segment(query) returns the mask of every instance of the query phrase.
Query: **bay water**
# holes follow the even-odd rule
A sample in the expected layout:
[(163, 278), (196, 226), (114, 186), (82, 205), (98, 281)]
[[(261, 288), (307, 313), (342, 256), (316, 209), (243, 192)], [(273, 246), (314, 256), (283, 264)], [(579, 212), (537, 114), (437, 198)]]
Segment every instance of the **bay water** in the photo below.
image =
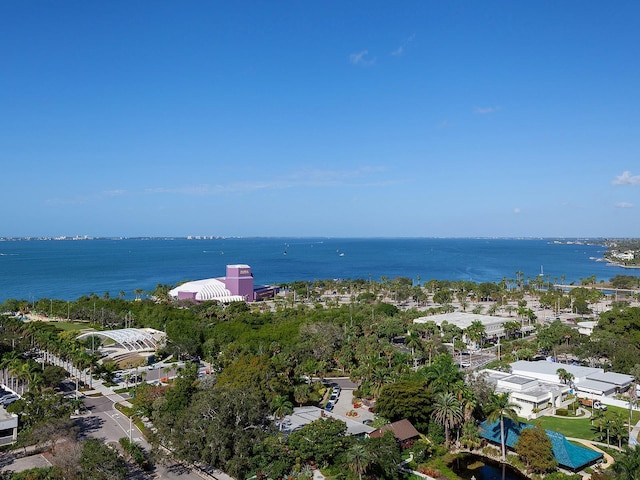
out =
[(43, 298), (74, 300), (81, 296), (90, 294), (118, 296), (122, 291), (126, 298), (134, 298), (134, 290), (152, 291), (158, 284), (174, 285), (183, 281), (225, 276), (226, 264), (247, 264), (251, 266), (256, 284), (278, 284), (301, 280), (340, 279), (370, 279), (378, 282), (381, 278), (407, 277), (421, 283), (430, 279), (500, 282), (503, 278), (516, 279), (516, 272), (522, 272), (525, 279), (543, 275), (546, 280), (569, 283), (595, 275), (598, 280), (607, 280), (618, 274), (638, 275), (638, 271), (609, 266), (601, 259), (607, 248), (601, 245), (582, 242), (548, 239), (464, 238), (263, 238), (155, 239), (38, 240), (0, 241), (0, 302), (9, 299), (37, 300)]

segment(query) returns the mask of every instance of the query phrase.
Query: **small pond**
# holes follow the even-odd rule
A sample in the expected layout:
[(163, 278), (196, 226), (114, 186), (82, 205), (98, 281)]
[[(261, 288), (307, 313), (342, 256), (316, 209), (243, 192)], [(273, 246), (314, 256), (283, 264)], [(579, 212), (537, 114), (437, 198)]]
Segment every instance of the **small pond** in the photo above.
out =
[(528, 478), (509, 466), (495, 462), (489, 459), (471, 454), (464, 454), (452, 462), (449, 466), (456, 474), (465, 479), (471, 480), (473, 477), (476, 480), (529, 480)]

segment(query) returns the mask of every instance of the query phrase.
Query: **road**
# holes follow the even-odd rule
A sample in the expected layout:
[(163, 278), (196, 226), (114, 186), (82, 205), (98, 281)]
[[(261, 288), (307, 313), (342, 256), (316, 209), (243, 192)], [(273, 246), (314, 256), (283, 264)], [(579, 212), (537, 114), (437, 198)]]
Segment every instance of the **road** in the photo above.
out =
[[(94, 382), (94, 386), (102, 391), (104, 395), (82, 397), (85, 407), (82, 413), (75, 417), (80, 431), (79, 438), (94, 437), (106, 443), (117, 443), (121, 438), (130, 436), (131, 440), (141, 445), (145, 450), (150, 451), (151, 447), (137, 427), (123, 414), (115, 408), (115, 403), (128, 401), (129, 394), (117, 394), (105, 387), (99, 382)], [(223, 472), (215, 471), (211, 474), (197, 471), (178, 462), (171, 462), (166, 465), (156, 464), (153, 472), (138, 471), (130, 473), (129, 477), (141, 480), (161, 479), (170, 480), (234, 480)], [(10, 453), (0, 456), (0, 470), (11, 470), (17, 472), (32, 468), (51, 466), (43, 455), (38, 454), (17, 458)], [(158, 373), (163, 372), (158, 368)]]

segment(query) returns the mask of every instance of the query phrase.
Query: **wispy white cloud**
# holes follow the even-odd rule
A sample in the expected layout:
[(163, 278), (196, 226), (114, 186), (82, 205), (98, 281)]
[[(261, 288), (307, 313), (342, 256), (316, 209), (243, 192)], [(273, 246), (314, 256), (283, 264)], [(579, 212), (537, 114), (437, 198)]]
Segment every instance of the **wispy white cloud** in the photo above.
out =
[(356, 53), (351, 54), (349, 58), (351, 64), (365, 67), (374, 65), (376, 62), (376, 57), (369, 57), (369, 53), (367, 49)]
[(407, 48), (413, 41), (415, 37), (415, 34), (413, 34), (407, 38), (402, 42), (400, 46), (391, 52), (392, 57), (393, 56), (402, 56)]
[(396, 181), (386, 179), (382, 181), (373, 178), (375, 174), (385, 171), (384, 167), (366, 166), (351, 170), (332, 170), (312, 169), (296, 171), (282, 177), (259, 181), (234, 182), (226, 184), (220, 184), (212, 185), (208, 184), (190, 185), (178, 187), (162, 187), (145, 189), (144, 194), (173, 194), (197, 196), (220, 195), (238, 193), (249, 193), (261, 190), (280, 190), (292, 188), (355, 187), (378, 187), (397, 183)]
[(514, 208), (513, 213), (517, 215), (521, 213), (521, 209), (519, 207), (515, 207), (517, 208)]
[(473, 110), (475, 114), (484, 115), (491, 114), (496, 112), (500, 110), (502, 108), (499, 106), (495, 106), (491, 107), (477, 107)]
[(624, 171), (622, 174), (617, 176), (611, 183), (614, 185), (640, 185), (640, 175), (632, 175), (630, 171)]
[(313, 169), (298, 170), (278, 177), (261, 180), (210, 184), (200, 184), (151, 187), (136, 191), (129, 191), (120, 189), (106, 190), (99, 193), (88, 195), (78, 195), (67, 198), (55, 198), (45, 201), (50, 205), (79, 205), (92, 203), (107, 198), (119, 196), (154, 195), (171, 195), (200, 197), (239, 194), (247, 194), (259, 191), (280, 190), (299, 188), (374, 188), (397, 184), (401, 181), (385, 178), (381, 180), (379, 174), (386, 171), (386, 167), (374, 166), (365, 166), (349, 170)]
[(619, 202), (613, 205), (617, 208), (634, 208), (634, 204), (627, 202)]
[(343, 181), (350, 179), (361, 178), (370, 174), (382, 172), (387, 170), (383, 167), (365, 166), (351, 170), (333, 170), (311, 169), (302, 170), (288, 175), (288, 178), (298, 181), (310, 181), (314, 183), (318, 182), (321, 184), (327, 182)]

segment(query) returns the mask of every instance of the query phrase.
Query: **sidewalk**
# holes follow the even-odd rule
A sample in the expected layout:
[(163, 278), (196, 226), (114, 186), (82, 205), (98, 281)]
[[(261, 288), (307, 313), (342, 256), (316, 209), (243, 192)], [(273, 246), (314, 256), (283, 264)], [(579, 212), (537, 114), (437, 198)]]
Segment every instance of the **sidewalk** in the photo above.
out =
[(639, 445), (638, 438), (640, 435), (640, 421), (635, 424), (637, 425), (632, 427), (630, 434), (629, 442), (629, 446)]
[(113, 387), (107, 387), (104, 383), (102, 379), (97, 379), (93, 377), (88, 369), (80, 370), (74, 366), (69, 361), (65, 361), (53, 354), (45, 351), (41, 351), (44, 359), (47, 363), (63, 368), (74, 378), (78, 381), (82, 381), (82, 378), (89, 379), (89, 386), (90, 390), (83, 391), (82, 394), (87, 396), (102, 395), (106, 397), (114, 403), (120, 403), (130, 408), (132, 405), (124, 397), (113, 391)]

